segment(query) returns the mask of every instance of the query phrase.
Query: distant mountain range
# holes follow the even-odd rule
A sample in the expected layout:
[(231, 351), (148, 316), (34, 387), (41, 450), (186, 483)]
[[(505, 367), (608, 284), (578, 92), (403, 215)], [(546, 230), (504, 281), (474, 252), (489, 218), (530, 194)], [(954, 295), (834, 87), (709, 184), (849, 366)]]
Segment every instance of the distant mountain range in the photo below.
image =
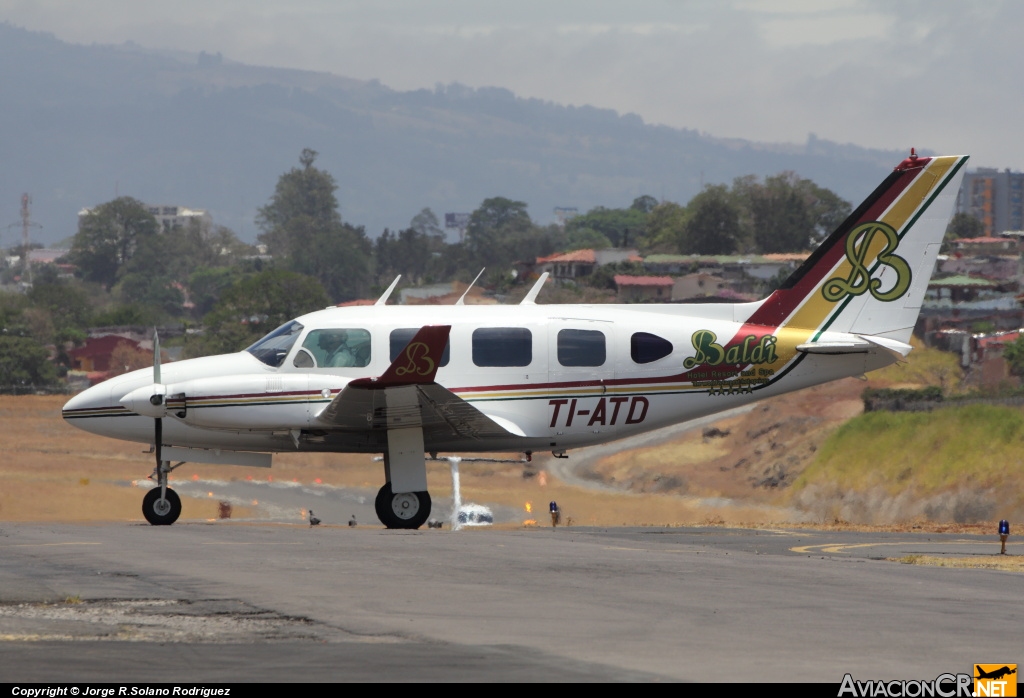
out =
[(297, 165), (303, 147), (320, 152), (316, 164), (336, 177), (342, 217), (376, 237), (385, 228), (404, 228), (424, 206), (438, 214), (473, 211), (486, 197), (499, 196), (525, 201), (536, 223), (552, 223), (554, 207), (624, 207), (640, 194), (685, 203), (706, 183), (727, 183), (745, 174), (768, 175), (791, 169), (857, 204), (906, 153), (842, 145), (810, 137), (806, 144), (766, 144), (719, 138), (693, 131), (646, 124), (638, 115), (521, 98), (502, 88), (470, 88), (455, 84), (428, 90), (397, 92), (375, 81), (360, 81), (330, 74), (244, 65), (211, 54), (187, 55), (153, 51), (131, 44), (112, 46), (67, 44), (50, 35), (0, 23), (0, 247), (20, 242), (20, 197), (24, 191), (32, 195), (33, 240), (51, 244), (75, 234), (78, 210), (127, 194), (148, 203), (207, 209), (218, 224), (226, 225), (248, 241), (256, 238), (255, 211), (267, 202), (281, 173)]

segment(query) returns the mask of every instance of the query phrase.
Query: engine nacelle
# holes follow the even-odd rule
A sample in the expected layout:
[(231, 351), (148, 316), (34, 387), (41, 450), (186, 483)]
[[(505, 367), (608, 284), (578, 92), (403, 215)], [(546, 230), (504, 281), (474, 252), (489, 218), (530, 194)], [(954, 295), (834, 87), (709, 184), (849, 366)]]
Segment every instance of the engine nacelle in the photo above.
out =
[(261, 375), (242, 375), (197, 379), (167, 386), (166, 408), (168, 416), (175, 417), (190, 425), (203, 428), (241, 430), (290, 430), (307, 428), (312, 414), (319, 413), (335, 394), (348, 383), (348, 379), (335, 376), (302, 373), (273, 376)]
[(128, 393), (119, 400), (120, 404), (129, 410), (140, 415), (153, 418), (161, 418), (166, 416), (166, 386), (161, 384), (151, 384), (139, 388)]

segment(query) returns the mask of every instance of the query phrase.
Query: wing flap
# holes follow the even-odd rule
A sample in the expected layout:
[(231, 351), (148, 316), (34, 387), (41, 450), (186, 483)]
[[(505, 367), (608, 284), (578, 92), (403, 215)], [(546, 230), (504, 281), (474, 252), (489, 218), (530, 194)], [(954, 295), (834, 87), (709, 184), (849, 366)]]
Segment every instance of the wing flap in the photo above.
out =
[[(466, 401), (440, 385), (431, 383), (377, 389), (351, 384), (343, 389), (315, 419), (315, 423), (327, 429), (348, 431), (379, 430), (419, 427), (423, 429), (425, 441), (448, 439), (453, 436), (478, 440), (496, 437), (525, 436), (523, 430), (513, 423), (503, 418), (491, 418)], [(400, 391), (402, 396), (391, 395)]]

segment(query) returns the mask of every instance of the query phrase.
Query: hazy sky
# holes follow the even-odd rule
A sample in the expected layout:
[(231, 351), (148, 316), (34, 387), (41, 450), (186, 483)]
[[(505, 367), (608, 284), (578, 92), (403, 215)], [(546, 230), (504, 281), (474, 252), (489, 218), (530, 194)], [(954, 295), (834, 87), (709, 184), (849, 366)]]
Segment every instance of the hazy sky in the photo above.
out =
[(885, 148), (926, 148), (949, 154), (971, 153), (973, 164), (1024, 169), (1024, 140), (1019, 136), (1024, 108), (1024, 1), (871, 0), (633, 0), (518, 0), (514, 3), (479, 0), (176, 0), (170, 3), (147, 0), (0, 0), (0, 20), (76, 43), (137, 43), (147, 47), (212, 52), (240, 62), (324, 71), (361, 79), (377, 78), (385, 85), (402, 90), (458, 82), (472, 86), (501, 86), (521, 95), (577, 105), (586, 104), (640, 114), (646, 122), (698, 129), (712, 135), (764, 141), (804, 143), (809, 133), (842, 143)]

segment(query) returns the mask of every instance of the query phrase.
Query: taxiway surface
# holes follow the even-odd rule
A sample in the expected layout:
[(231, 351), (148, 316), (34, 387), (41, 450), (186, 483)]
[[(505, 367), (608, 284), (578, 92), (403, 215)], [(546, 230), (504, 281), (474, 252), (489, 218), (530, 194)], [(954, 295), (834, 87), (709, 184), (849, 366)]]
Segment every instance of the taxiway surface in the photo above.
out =
[[(975, 662), (1020, 662), (1022, 575), (988, 570), (920, 567), (881, 559), (918, 554), (990, 557), (999, 551), (995, 536), (705, 528), (564, 528), (389, 531), (376, 527), (266, 525), (219, 522), (158, 527), (120, 523), (89, 525), (0, 523), (0, 681), (191, 682), (236, 681), (821, 681), (838, 684), (847, 671), (858, 679), (931, 679), (944, 672), (969, 672)], [(1021, 546), (1011, 542), (1009, 553), (1022, 554)]]

